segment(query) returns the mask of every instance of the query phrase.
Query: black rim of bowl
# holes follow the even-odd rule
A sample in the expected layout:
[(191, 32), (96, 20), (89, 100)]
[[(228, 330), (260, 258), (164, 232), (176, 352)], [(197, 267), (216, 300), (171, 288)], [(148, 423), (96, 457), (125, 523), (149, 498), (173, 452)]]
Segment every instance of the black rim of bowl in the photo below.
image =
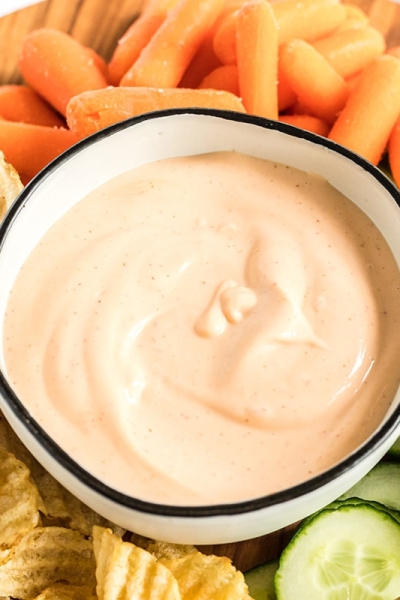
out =
[[(10, 387), (1, 369), (0, 372), (0, 394), (10, 410), (32, 437), (36, 438), (45, 451), (82, 484), (112, 502), (141, 513), (148, 513), (165, 517), (200, 518), (234, 515), (258, 511), (305, 496), (334, 481), (368, 457), (391, 435), (400, 423), (400, 405), (395, 408), (390, 416), (369, 439), (357, 450), (334, 466), (304, 482), (278, 492), (240, 502), (208, 505), (180, 506), (148, 502), (118, 491), (108, 486), (89, 473), (67, 454), (43, 429), (33, 418)], [(67, 150), (48, 165), (25, 187), (8, 212), (0, 227), (0, 251), (5, 243), (8, 232), (17, 216), (37, 187), (59, 167), (73, 156), (94, 143), (115, 133), (145, 121), (181, 115), (197, 115), (252, 124), (264, 129), (275, 130), (296, 138), (304, 139), (327, 148), (351, 160), (375, 178), (387, 190), (400, 209), (400, 192), (387, 176), (379, 169), (358, 155), (328, 139), (285, 123), (246, 114), (223, 110), (190, 108), (192, 109), (171, 109), (151, 112), (127, 119), (94, 133)]]

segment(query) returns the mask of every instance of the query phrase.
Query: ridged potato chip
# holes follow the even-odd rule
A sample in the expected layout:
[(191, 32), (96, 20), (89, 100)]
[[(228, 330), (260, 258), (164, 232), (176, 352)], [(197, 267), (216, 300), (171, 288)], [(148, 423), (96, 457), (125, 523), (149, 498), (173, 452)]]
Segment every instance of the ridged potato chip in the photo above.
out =
[(150, 540), (145, 541), (147, 542), (135, 542), (136, 536), (133, 536), (132, 541), (152, 554), (158, 559), (163, 558), (180, 558), (187, 555), (187, 554), (197, 552), (196, 546), (179, 544), (174, 544), (162, 541)]
[(120, 600), (124, 599), (145, 600), (181, 600), (177, 581), (169, 570), (164, 566), (149, 552), (129, 542), (124, 541), (110, 530), (99, 527), (93, 527), (93, 541), (96, 564), (97, 594), (99, 600)]
[(13, 201), (22, 190), (23, 189), (23, 185), (17, 172), (12, 165), (9, 164), (5, 159), (3, 152), (0, 151), (0, 220), (2, 219)]
[(38, 509), (39, 495), (36, 487), (30, 478), (30, 474), (29, 470), (24, 463), (16, 459), (14, 455), (1, 448), (0, 449), (0, 550), (5, 550), (9, 548), (30, 531), (37, 526), (40, 520), (40, 515)]
[(173, 573), (178, 582), (182, 600), (251, 600), (243, 574), (234, 567), (230, 559), (213, 555), (206, 555), (197, 551), (188, 553), (184, 556), (172, 558), (159, 558), (161, 562)]
[(110, 528), (117, 534), (122, 536), (125, 530), (105, 519), (83, 503), (60, 484), (47, 472), (40, 465), (36, 465), (33, 476), (39, 490), (43, 503), (43, 512), (49, 525), (58, 525), (74, 529), (86, 536), (91, 535), (93, 526), (97, 525)]
[(2, 558), (0, 565), (0, 589), (2, 595), (23, 600), (32, 600), (45, 589), (59, 582), (67, 583), (74, 586), (84, 586), (91, 591), (90, 595), (95, 595), (95, 565), (92, 542), (86, 539), (79, 532), (59, 527), (37, 527), (30, 532), (8, 551), (7, 556)]
[(74, 586), (63, 583), (59, 583), (49, 587), (42, 591), (34, 600), (97, 600), (97, 596), (93, 594), (93, 590), (92, 590), (86, 586)]

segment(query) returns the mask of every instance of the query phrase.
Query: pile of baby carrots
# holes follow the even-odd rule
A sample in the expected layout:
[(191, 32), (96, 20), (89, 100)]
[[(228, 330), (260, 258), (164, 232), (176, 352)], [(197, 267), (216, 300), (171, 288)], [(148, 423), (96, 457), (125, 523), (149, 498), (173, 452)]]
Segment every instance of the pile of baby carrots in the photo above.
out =
[(327, 137), (355, 151), (377, 165), (387, 153), (394, 180), (400, 185), (400, 47), (387, 49), (384, 34), (370, 23), (369, 16), (354, 4), (333, 0), (147, 0), (139, 16), (119, 40), (109, 61), (64, 32), (49, 28), (37, 29), (26, 35), (20, 50), (19, 67), (25, 83), (0, 86), (0, 148), (26, 183), (54, 158), (77, 141), (104, 127), (132, 116), (163, 108), (208, 107), (239, 111), (289, 123)]

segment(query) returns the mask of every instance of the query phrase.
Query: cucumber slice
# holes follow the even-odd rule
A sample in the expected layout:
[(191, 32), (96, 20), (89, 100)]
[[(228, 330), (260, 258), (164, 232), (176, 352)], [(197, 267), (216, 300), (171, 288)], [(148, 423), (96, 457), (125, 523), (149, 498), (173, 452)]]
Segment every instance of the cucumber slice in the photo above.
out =
[(302, 528), (299, 529), (282, 553), (275, 579), (275, 589), (278, 600), (392, 600), (400, 596), (400, 524), (385, 512), (367, 504), (345, 504), (335, 509), (322, 510)]
[(374, 468), (349, 490), (339, 498), (342, 500), (352, 497), (356, 497), (381, 503), (391, 509), (400, 510), (400, 462), (381, 461)]
[(375, 508), (383, 511), (391, 515), (394, 519), (400, 523), (400, 511), (390, 508), (384, 505), (379, 502), (372, 500), (366, 500), (362, 498), (358, 497), (352, 497), (351, 497), (333, 501), (322, 509), (303, 519), (298, 526), (297, 531), (303, 528), (322, 510), (333, 510), (342, 507), (346, 505), (355, 505), (366, 504)]
[(349, 498), (343, 501), (343, 502), (347, 504), (367, 504), (379, 510), (381, 510), (391, 515), (394, 519), (400, 523), (400, 511), (389, 507), (381, 503), (374, 500), (366, 500), (359, 498)]
[(276, 600), (274, 581), (275, 574), (277, 570), (279, 562), (278, 560), (274, 560), (255, 567), (244, 574), (245, 580), (249, 589), (249, 594), (253, 600)]
[(358, 497), (351, 497), (341, 500), (337, 500), (328, 505), (326, 508), (332, 509), (333, 508), (338, 508), (346, 504), (358, 505), (359, 504), (367, 504), (377, 509), (382, 510), (388, 513), (396, 520), (400, 522), (400, 511), (391, 508), (381, 503), (374, 500), (368, 500)]

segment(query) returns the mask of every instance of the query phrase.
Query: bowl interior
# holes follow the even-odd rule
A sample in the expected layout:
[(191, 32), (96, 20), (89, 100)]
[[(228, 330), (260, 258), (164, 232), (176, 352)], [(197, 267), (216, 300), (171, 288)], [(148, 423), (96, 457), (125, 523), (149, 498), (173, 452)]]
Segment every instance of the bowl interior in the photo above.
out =
[[(386, 177), (362, 159), (324, 139), (288, 126), (245, 115), (213, 111), (181, 110), (147, 115), (118, 124), (81, 142), (47, 167), (25, 190), (10, 211), (0, 231), (0, 277), (2, 284), (0, 291), (0, 336), (3, 336), (3, 320), (9, 292), (20, 268), (28, 255), (48, 229), (72, 206), (104, 182), (142, 164), (166, 158), (210, 152), (231, 150), (282, 163), (323, 177), (360, 207), (383, 233), (400, 266), (400, 225), (399, 194)], [(397, 414), (383, 440), (386, 450), (396, 435)], [(390, 418), (398, 406), (400, 397), (398, 392), (385, 419)], [(8, 379), (3, 349), (0, 345), (0, 368)], [(354, 481), (347, 476), (345, 486), (350, 487)], [(384, 450), (371, 461), (377, 463)], [(320, 505), (334, 497), (333, 497), (319, 500)], [(293, 517), (288, 515), (287, 525), (293, 521)], [(311, 490), (303, 489), (305, 495)], [(359, 471), (356, 478), (364, 474)]]

